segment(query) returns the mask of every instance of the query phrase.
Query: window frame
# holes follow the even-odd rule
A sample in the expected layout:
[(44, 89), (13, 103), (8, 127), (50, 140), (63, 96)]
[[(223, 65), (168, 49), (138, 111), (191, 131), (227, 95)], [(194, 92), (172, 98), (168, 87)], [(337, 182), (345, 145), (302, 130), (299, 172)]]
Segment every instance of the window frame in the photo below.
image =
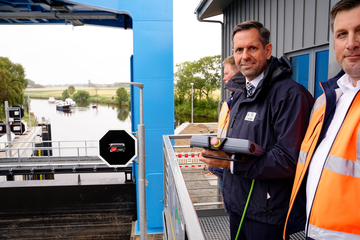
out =
[[(303, 50), (287, 53), (286, 56), (289, 60), (291, 63), (291, 58), (308, 54), (309, 56), (309, 61), (308, 90), (312, 95), (313, 96), (315, 96), (315, 87), (316, 81), (315, 83), (316, 71), (316, 60), (317, 52), (320, 52), (328, 50), (330, 54), (329, 46), (328, 44), (323, 46)], [(328, 60), (329, 62), (330, 57), (330, 55)]]

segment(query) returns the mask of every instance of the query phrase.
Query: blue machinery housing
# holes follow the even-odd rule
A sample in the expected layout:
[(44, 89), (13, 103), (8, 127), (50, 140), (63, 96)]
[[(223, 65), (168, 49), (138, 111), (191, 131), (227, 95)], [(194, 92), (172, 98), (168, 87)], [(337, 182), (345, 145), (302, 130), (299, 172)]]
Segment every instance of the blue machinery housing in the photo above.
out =
[[(146, 177), (148, 181), (146, 198), (147, 210), (147, 219), (152, 220), (147, 222), (147, 233), (163, 232), (162, 213), (164, 206), (162, 143), (162, 135), (174, 134), (173, 51), (173, 0), (138, 0), (134, 1), (124, 0), (84, 0), (80, 1), (54, 0), (1, 0), (0, 5), (0, 24), (71, 24), (75, 26), (81, 26), (85, 24), (133, 29), (133, 38), (132, 77), (131, 81), (144, 84), (143, 96), (144, 106), (145, 141), (146, 163)], [(131, 90), (132, 116), (132, 130), (135, 131), (140, 121), (140, 90), (133, 86)], [(138, 175), (138, 165), (135, 161), (133, 170), (136, 180)], [(139, 230), (139, 221), (137, 221), (137, 233)]]

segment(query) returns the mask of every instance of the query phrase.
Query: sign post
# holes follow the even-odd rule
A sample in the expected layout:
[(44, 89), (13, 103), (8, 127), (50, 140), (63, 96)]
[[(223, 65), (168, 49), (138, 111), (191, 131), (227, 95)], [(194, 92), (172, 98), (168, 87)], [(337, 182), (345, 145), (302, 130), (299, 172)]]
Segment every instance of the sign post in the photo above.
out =
[[(138, 87), (140, 90), (140, 124), (138, 124), (138, 132), (137, 134), (139, 142), (138, 160), (139, 168), (138, 172), (139, 200), (139, 206), (140, 236), (140, 240), (147, 240), (147, 227), (146, 204), (146, 181), (145, 177), (146, 173), (145, 164), (145, 129), (143, 111), (143, 90), (144, 84), (140, 83), (132, 82), (119, 82), (124, 83), (132, 85)], [(123, 146), (118, 145), (123, 142), (112, 142), (117, 144), (116, 148), (119, 148), (119, 157), (121, 154)], [(125, 145), (125, 153), (126, 151), (126, 143)], [(108, 144), (112, 144), (109, 141)], [(114, 148), (113, 150), (118, 150)], [(115, 153), (115, 151), (111, 153)], [(106, 136), (105, 135), (102, 139)], [(114, 147), (116, 146), (111, 146)], [(129, 157), (125, 158), (126, 159)], [(114, 165), (109, 165), (112, 166)]]

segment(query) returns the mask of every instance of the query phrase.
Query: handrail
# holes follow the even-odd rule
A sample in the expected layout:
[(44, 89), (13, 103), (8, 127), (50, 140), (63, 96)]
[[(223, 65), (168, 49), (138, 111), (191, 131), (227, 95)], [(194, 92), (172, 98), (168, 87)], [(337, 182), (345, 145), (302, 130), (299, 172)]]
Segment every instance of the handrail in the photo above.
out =
[[(1, 148), (0, 156), (0, 163), (3, 158), (10, 159), (17, 159), (20, 167), (22, 159), (35, 159), (33, 158), (42, 159), (47, 158), (50, 166), (51, 159), (56, 159), (57, 157), (64, 156), (68, 157), (71, 156), (76, 157), (80, 164), (80, 156), (88, 156), (88, 149), (98, 149), (98, 140), (68, 140), (64, 141), (14, 141), (4, 142), (5, 144), (9, 144), (10, 148), (9, 147)], [(48, 153), (41, 156), (34, 156), (34, 152), (38, 151), (41, 150)], [(53, 151), (58, 149), (58, 156), (49, 156), (51, 155), (49, 151)], [(36, 144), (41, 144), (43, 143), (52, 143), (51, 146), (36, 146)], [(67, 153), (61, 152), (61, 150), (67, 150)], [(22, 143), (26, 143), (28, 145), (24, 147)], [(73, 146), (68, 146), (71, 142)], [(1, 152), (5, 152), (5, 156), (1, 153)], [(17, 144), (22, 147), (16, 147)], [(93, 156), (97, 156), (97, 154), (93, 154)]]
[[(166, 232), (167, 239), (185, 239), (185, 235), (186, 234), (186, 239), (193, 240), (201, 240), (205, 239), (198, 217), (184, 181), (181, 171), (176, 160), (176, 157), (170, 139), (173, 139), (171, 135), (163, 135), (164, 161), (164, 198), (165, 202), (164, 211), (164, 219), (165, 223), (164, 233)], [(174, 233), (175, 223), (177, 227), (176, 238)]]

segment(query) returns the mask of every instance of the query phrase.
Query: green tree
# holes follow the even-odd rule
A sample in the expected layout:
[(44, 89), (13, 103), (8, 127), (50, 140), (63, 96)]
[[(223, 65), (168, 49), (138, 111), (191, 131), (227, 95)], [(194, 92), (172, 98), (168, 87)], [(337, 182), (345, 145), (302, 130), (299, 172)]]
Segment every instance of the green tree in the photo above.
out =
[(67, 87), (69, 88), (67, 89), (69, 94), (72, 95), (74, 95), (72, 94), (76, 91), (74, 86), (70, 85), (72, 86)]
[(175, 85), (176, 89), (175, 93), (176, 101), (182, 103), (185, 99), (189, 99), (191, 95), (191, 83), (194, 83), (193, 87), (194, 89), (194, 98), (201, 100), (203, 95), (208, 99), (212, 91), (219, 88), (221, 83), (221, 56), (219, 55), (214, 55), (216, 56), (204, 57), (196, 61), (189, 62), (189, 61), (181, 63), (176, 65), (177, 69), (176, 73), (174, 75)]
[(88, 87), (93, 87), (94, 84), (92, 83), (90, 79), (88, 81)]
[(33, 88), (35, 84), (35, 82), (29, 79), (27, 79), (28, 83), (29, 86), (30, 84)]
[(44, 88), (44, 86), (40, 84), (37, 84), (33, 81), (29, 79), (27, 79), (28, 83), (28, 85), (29, 85), (34, 88)]
[(74, 92), (73, 98), (75, 99), (73, 99), (76, 103), (83, 102), (87, 102), (87, 101), (90, 96), (89, 92), (87, 91), (82, 90), (78, 90), (75, 94)]
[(201, 59), (197, 61), (198, 71), (196, 75), (201, 78), (196, 82), (194, 84), (194, 88), (199, 90), (200, 91), (199, 96), (200, 101), (201, 99), (202, 94), (204, 94), (208, 101), (210, 93), (213, 91), (220, 88), (221, 82), (221, 56), (219, 55), (215, 55), (217, 56), (207, 57), (201, 58)]
[(191, 83), (194, 83), (199, 81), (200, 80), (198, 76), (195, 76), (194, 72), (198, 71), (197, 70), (196, 62), (190, 62), (189, 61), (175, 65), (178, 69), (176, 73), (174, 74), (176, 83), (175, 86), (176, 87), (175, 96), (179, 99), (179, 103), (182, 103), (186, 98), (190, 98), (191, 94), (191, 91), (189, 91), (191, 88)]
[(7, 58), (3, 57), (0, 57), (0, 108), (2, 115), (4, 111), (4, 101), (8, 101), (9, 106), (16, 105), (23, 105), (24, 95), (23, 91), (27, 86), (28, 82), (25, 76), (25, 71), (22, 65), (13, 63)]
[(92, 85), (94, 86), (95, 92), (95, 96), (98, 96), (97, 91), (98, 93), (99, 88), (96, 84)]
[(128, 93), (124, 87), (119, 87), (116, 92), (116, 102), (121, 106), (122, 103), (129, 101), (129, 97)]
[(62, 98), (65, 99), (70, 97), (70, 95), (68, 89), (65, 89), (62, 93)]

